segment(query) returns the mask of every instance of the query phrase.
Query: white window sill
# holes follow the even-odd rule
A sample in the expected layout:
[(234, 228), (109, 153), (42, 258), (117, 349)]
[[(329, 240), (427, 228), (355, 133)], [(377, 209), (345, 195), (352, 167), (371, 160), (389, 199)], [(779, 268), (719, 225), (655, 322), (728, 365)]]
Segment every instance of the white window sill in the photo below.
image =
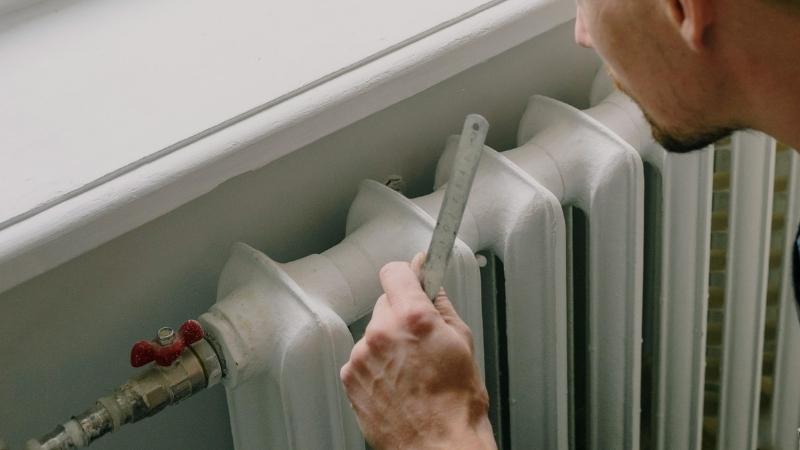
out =
[[(0, 18), (0, 158), (0, 293), (204, 194), (231, 177), (252, 170), (422, 90), (575, 17), (573, 0), (458, 0), (395, 2), (340, 0), (336, 2), (239, 0), (222, 3), (210, 0), (172, 0), (133, 2), (125, 0), (81, 0), (60, 8), (46, 1)], [(262, 142), (257, 152), (248, 143)]]

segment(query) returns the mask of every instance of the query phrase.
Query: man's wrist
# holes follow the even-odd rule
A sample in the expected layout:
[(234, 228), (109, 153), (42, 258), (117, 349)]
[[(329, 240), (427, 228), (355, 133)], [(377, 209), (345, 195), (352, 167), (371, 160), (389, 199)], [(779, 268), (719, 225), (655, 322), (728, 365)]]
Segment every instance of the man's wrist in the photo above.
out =
[(472, 424), (462, 431), (454, 435), (451, 448), (455, 448), (467, 450), (496, 450), (497, 446), (494, 437), (491, 424), (488, 418), (485, 414), (477, 423)]
[[(484, 416), (470, 424), (460, 421), (453, 421), (445, 427), (446, 431), (440, 429), (440, 434), (429, 432), (421, 433), (412, 441), (407, 441), (398, 447), (407, 450), (449, 450), (453, 449), (464, 450), (496, 450), (497, 446), (494, 437), (491, 424), (487, 416)], [(376, 448), (384, 449), (378, 444)]]
[(492, 430), (492, 427), (487, 415), (484, 415), (477, 420), (474, 420), (469, 423), (460, 420), (449, 423), (446, 427), (446, 432), (440, 433), (437, 438), (433, 433), (426, 433), (419, 436), (419, 442), (410, 443), (402, 448), (418, 450), (447, 450), (451, 449), (468, 450), (496, 450), (497, 448)]

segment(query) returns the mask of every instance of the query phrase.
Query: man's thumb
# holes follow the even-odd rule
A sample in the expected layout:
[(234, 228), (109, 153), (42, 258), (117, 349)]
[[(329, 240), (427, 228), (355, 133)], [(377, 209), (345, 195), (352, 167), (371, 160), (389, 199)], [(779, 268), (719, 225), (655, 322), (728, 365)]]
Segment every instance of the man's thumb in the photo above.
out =
[(462, 322), (462, 320), (456, 311), (445, 291), (444, 288), (441, 287), (434, 300), (434, 305), (446, 322), (450, 323), (455, 322)]
[(416, 274), (422, 284), (422, 269), (426, 256), (426, 252), (418, 252), (413, 258), (410, 263), (411, 270)]
[[(444, 289), (445, 288), (440, 288), (433, 302), (435, 307), (448, 324), (463, 323), (463, 321), (455, 310)], [(419, 278), (422, 284), (422, 269), (426, 256), (426, 252), (420, 252), (415, 255), (410, 264), (412, 270)]]

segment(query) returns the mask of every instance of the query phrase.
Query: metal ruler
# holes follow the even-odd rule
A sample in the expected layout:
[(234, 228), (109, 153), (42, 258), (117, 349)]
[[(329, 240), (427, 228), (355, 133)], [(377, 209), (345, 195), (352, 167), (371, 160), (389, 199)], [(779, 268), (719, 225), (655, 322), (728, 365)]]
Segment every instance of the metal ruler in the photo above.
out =
[(468, 198), (482, 152), (489, 125), (485, 118), (476, 114), (471, 114), (466, 118), (448, 182), (446, 187), (445, 194), (422, 270), (423, 286), (428, 297), (433, 300), (442, 286), (447, 266), (463, 216)]

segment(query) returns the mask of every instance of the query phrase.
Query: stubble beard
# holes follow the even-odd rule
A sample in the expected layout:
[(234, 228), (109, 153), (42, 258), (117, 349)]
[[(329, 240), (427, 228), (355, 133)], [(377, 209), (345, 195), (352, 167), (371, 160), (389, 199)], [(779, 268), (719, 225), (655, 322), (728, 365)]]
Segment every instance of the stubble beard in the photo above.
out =
[(617, 89), (629, 96), (640, 108), (651, 127), (653, 138), (663, 147), (669, 152), (680, 153), (686, 153), (697, 150), (700, 150), (728, 136), (739, 129), (735, 127), (705, 127), (701, 124), (698, 124), (698, 128), (689, 130), (670, 129), (662, 125), (653, 118), (634, 95), (620, 83), (618, 79), (609, 70), (609, 73)]

